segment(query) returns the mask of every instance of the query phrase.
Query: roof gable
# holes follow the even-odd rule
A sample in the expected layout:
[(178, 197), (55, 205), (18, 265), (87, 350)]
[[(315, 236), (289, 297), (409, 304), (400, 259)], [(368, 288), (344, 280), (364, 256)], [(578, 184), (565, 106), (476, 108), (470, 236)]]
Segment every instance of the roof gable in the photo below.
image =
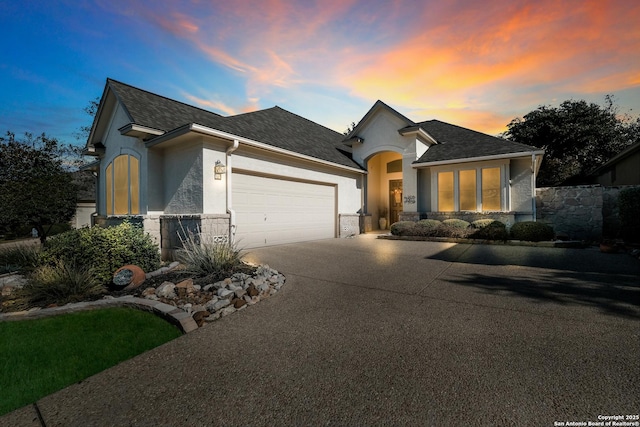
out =
[(380, 100), (377, 100), (376, 102), (351, 131), (343, 141), (346, 142), (357, 138), (359, 134), (365, 126), (369, 123), (372, 118), (380, 113), (380, 110), (385, 110), (405, 122), (407, 127), (415, 125), (415, 123), (397, 111)]
[(221, 115), (149, 92), (108, 78), (107, 84), (124, 107), (133, 123), (143, 126), (167, 132), (188, 123), (196, 123), (207, 126), (214, 127), (220, 124), (224, 119)]

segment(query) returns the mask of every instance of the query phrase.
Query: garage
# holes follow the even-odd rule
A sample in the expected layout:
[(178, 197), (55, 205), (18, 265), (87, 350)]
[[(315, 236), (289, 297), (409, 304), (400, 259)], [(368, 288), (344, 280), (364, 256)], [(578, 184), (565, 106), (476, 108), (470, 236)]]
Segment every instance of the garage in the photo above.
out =
[(232, 182), (233, 207), (236, 213), (236, 240), (240, 248), (251, 248), (331, 238), (335, 238), (336, 228), (336, 186), (327, 184), (297, 181), (276, 177), (270, 177), (234, 172)]

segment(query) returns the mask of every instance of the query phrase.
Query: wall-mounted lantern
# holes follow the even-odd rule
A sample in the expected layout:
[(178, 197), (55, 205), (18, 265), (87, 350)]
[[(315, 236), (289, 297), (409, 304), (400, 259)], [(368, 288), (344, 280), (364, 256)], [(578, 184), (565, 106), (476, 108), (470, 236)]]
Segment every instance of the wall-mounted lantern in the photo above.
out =
[(221, 180), (223, 175), (226, 173), (226, 165), (222, 164), (220, 160), (216, 160), (214, 168), (214, 176), (215, 180)]

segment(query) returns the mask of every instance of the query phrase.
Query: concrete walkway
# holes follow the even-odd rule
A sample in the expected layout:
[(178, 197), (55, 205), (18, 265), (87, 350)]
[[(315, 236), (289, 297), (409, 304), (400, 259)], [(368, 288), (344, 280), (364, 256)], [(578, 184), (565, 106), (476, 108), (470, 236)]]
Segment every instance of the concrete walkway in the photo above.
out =
[(155, 426), (202, 425), (554, 425), (554, 421), (598, 421), (598, 415), (638, 414), (640, 398), (640, 262), (627, 255), (605, 255), (595, 250), (532, 248), (377, 240), (368, 235), (352, 239), (339, 239), (253, 250), (248, 260), (269, 264), (287, 276), (287, 283), (276, 296), (204, 327), (45, 398), (0, 419), (0, 426), (42, 426), (38, 412), (46, 426), (127, 425)]

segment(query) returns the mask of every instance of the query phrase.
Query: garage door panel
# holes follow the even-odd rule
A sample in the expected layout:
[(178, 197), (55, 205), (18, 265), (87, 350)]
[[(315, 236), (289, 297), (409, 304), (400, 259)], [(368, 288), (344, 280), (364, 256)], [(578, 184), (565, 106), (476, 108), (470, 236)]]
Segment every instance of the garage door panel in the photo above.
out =
[(237, 227), (236, 234), (239, 246), (247, 248), (322, 239), (335, 237), (335, 186), (308, 183), (243, 174), (234, 174), (232, 183), (233, 199)]

